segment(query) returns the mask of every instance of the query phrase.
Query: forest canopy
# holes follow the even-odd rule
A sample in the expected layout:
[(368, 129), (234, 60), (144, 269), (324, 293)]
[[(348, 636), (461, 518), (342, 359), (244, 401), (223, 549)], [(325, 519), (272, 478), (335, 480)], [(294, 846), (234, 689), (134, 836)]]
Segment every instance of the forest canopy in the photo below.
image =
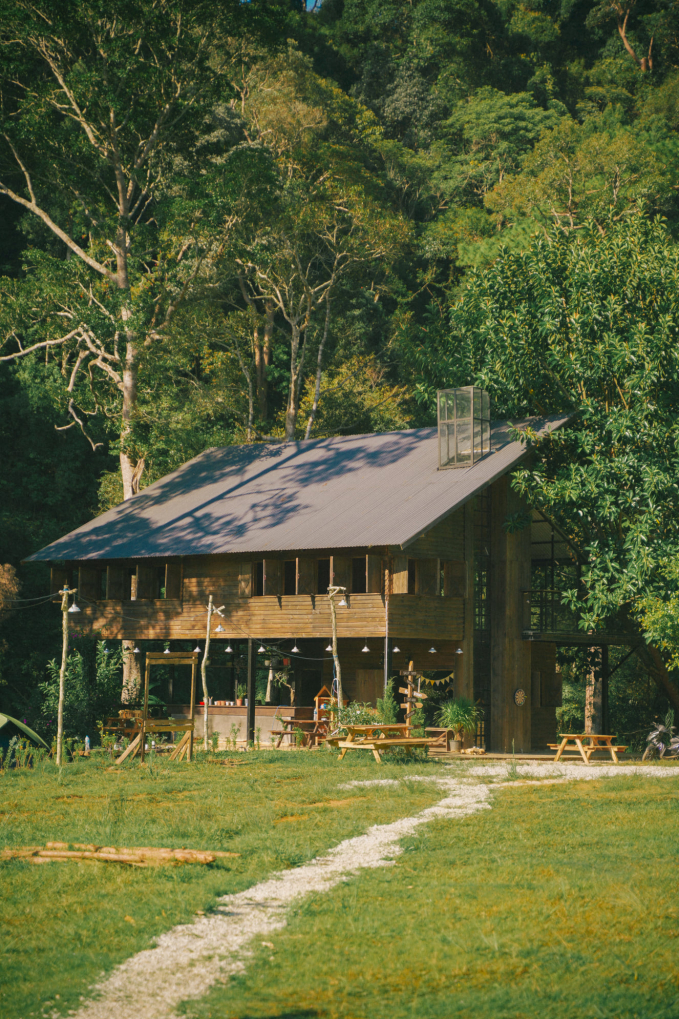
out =
[[(666, 0), (617, 0), (603, 3), (495, 0), (223, 0), (124, 0), (1, 0), (0, 5), (0, 386), (2, 447), (10, 452), (1, 480), (0, 563), (18, 568), (23, 598), (44, 593), (42, 567), (19, 567), (22, 557), (164, 475), (208, 446), (414, 427), (435, 422), (435, 388), (479, 383), (490, 389), (496, 414), (574, 412), (578, 424), (538, 452), (536, 466), (516, 480), (528, 499), (559, 519), (582, 559), (586, 586), (572, 595), (592, 626), (616, 614), (653, 636), (654, 660), (645, 664), (667, 678), (674, 629), (653, 606), (677, 585), (679, 572), (659, 565), (676, 556), (676, 308), (679, 153), (679, 8)], [(0, 683), (12, 714), (34, 711), (57, 624), (45, 608), (0, 619)], [(589, 506), (584, 518), (572, 516), (575, 502)]]

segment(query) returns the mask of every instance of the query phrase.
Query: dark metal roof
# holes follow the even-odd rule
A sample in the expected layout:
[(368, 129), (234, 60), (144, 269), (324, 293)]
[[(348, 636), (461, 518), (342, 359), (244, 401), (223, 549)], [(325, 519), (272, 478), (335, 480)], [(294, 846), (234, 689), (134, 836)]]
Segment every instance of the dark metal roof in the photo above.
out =
[[(28, 560), (118, 559), (225, 553), (247, 553), (392, 545), (403, 547), (519, 462), (526, 446), (510, 437), (511, 422), (493, 424), (491, 453), (472, 467), (438, 470), (437, 428), (430, 428), (275, 444), (260, 444), (210, 449), (133, 497), (30, 556)], [(514, 422), (517, 427), (530, 425), (538, 432), (553, 430), (569, 420), (565, 415)]]

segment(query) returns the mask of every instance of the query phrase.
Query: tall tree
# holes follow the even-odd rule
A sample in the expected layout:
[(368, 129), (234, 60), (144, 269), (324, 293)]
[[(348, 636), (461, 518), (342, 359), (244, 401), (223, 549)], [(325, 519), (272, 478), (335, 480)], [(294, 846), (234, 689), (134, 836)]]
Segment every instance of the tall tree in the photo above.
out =
[(220, 247), (214, 237), (238, 219), (238, 202), (251, 182), (251, 163), (242, 149), (227, 155), (244, 138), (228, 111), (220, 118), (219, 109), (232, 93), (215, 47), (228, 50), (230, 34), (267, 31), (282, 20), (279, 5), (226, 0), (219, 7), (201, 0), (130, 0), (124, 3), (46, 0), (31, 4), (4, 2), (0, 25), (2, 51), (3, 139), (0, 191), (36, 218), (43, 252), (28, 259), (28, 281), (16, 281), (6, 293), (5, 336), (10, 342), (4, 361), (37, 353), (58, 355), (65, 384), (69, 427), (78, 426), (87, 434), (86, 418), (103, 410), (117, 421), (121, 472), (125, 499), (137, 492), (145, 458), (135, 447), (133, 432), (140, 367), (152, 357), (153, 347)]
[[(505, 252), (489, 270), (471, 273), (454, 307), (447, 378), (451, 384), (474, 382), (491, 391), (495, 417), (566, 412), (574, 415), (568, 427), (534, 443), (534, 459), (514, 475), (514, 487), (555, 522), (568, 540), (580, 573), (580, 585), (562, 594), (579, 615), (581, 628), (623, 632), (642, 641), (635, 651), (675, 708), (679, 708), (679, 689), (670, 677), (671, 657), (644, 616), (649, 597), (665, 597), (679, 577), (665, 567), (679, 556), (679, 519), (675, 510), (679, 485), (679, 249), (671, 243), (664, 225), (639, 216), (602, 234), (597, 230), (564, 234), (556, 230), (545, 240), (536, 239), (526, 253)], [(522, 521), (507, 521), (507, 527), (520, 526)]]

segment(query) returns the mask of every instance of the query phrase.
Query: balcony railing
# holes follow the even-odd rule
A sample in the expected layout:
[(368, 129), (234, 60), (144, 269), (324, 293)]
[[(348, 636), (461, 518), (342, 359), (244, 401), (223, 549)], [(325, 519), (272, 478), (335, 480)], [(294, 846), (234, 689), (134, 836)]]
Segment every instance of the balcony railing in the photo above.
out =
[(575, 613), (567, 606), (562, 604), (562, 591), (553, 589), (535, 589), (524, 593), (524, 611), (523, 628), (534, 633), (578, 633), (577, 618)]

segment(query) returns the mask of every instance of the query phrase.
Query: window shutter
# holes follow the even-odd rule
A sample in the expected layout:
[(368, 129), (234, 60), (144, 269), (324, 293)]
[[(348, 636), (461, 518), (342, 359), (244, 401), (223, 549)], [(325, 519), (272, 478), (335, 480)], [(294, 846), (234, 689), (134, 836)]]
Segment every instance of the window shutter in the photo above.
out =
[(444, 595), (450, 597), (463, 598), (467, 596), (467, 563), (463, 561), (449, 561), (444, 564)]
[[(52, 566), (50, 573), (50, 593), (56, 595), (68, 585), (69, 579), (69, 571), (64, 567), (56, 567)], [(57, 597), (55, 601), (60, 600)]]
[(248, 598), (252, 597), (253, 590), (252, 573), (252, 562), (243, 562), (239, 564), (238, 591), (238, 596), (242, 598)]
[(272, 596), (282, 595), (282, 562), (279, 560), (264, 560), (264, 595)]
[(297, 558), (297, 593), (311, 595), (316, 593), (316, 577), (315, 560), (307, 558)]
[(348, 557), (332, 556), (331, 561), (331, 585), (345, 587), (350, 591), (352, 560)]
[(106, 594), (107, 600), (111, 600), (122, 601), (125, 596), (125, 572), (124, 568), (115, 566), (107, 566), (107, 587)]
[(80, 567), (78, 573), (78, 596), (85, 602), (93, 602), (97, 601), (100, 595), (99, 580), (99, 571), (90, 567)]
[(156, 575), (154, 567), (144, 566), (137, 566), (137, 600), (150, 600), (156, 597)]
[(399, 555), (393, 557), (392, 592), (395, 594), (408, 594), (408, 557)]
[(439, 590), (439, 559), (419, 559), (416, 564), (417, 576), (417, 593), (421, 595), (434, 596), (438, 594)]
[(165, 595), (166, 599), (180, 600), (182, 596), (182, 567), (181, 563), (166, 563)]
[(367, 555), (367, 592), (379, 594), (382, 590), (382, 561), (381, 557), (373, 555)]

